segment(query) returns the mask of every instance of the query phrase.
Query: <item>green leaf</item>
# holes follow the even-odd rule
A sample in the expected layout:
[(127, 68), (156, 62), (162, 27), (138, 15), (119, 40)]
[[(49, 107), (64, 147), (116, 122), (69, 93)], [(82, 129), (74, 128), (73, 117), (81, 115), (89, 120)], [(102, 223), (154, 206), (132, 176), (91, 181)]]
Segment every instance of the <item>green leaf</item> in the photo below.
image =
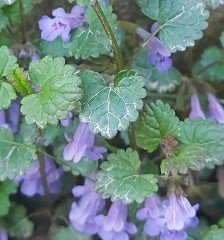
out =
[(80, 116), (81, 121), (89, 123), (90, 127), (94, 133), (100, 132), (104, 137), (108, 138), (112, 138), (116, 135), (118, 130), (125, 130), (129, 126), (130, 122), (136, 121), (138, 117), (138, 110), (142, 108), (143, 104), (141, 98), (145, 98), (146, 92), (144, 88), (144, 79), (140, 76), (138, 76), (137, 72), (133, 70), (129, 71), (124, 71), (122, 74), (124, 73), (123, 77), (118, 83), (116, 87), (112, 81), (107, 85), (104, 78), (99, 74), (95, 72), (91, 71), (86, 71), (81, 74), (83, 85), (84, 97), (82, 101), (82, 107), (81, 111)]
[(150, 174), (137, 174), (140, 167), (140, 160), (137, 152), (130, 149), (124, 150), (118, 150), (116, 154), (114, 153), (108, 155), (108, 161), (103, 162), (101, 165), (102, 170), (98, 173), (96, 177), (95, 190), (100, 193), (101, 193), (103, 198), (107, 198), (111, 197), (111, 200), (114, 201), (122, 200), (123, 202), (128, 204), (134, 201), (136, 201), (140, 203), (144, 201), (145, 197), (148, 197), (154, 194), (158, 189), (157, 183), (157, 179), (154, 175)]
[(198, 77), (202, 77), (212, 82), (220, 81), (224, 81), (224, 50), (219, 48), (219, 47), (214, 46), (205, 50), (201, 57), (201, 58), (198, 63), (194, 66), (193, 71), (193, 75)]
[(15, 142), (11, 130), (3, 128), (0, 128), (0, 181), (2, 181), (6, 179), (7, 178), (13, 179), (17, 176), (20, 175), (28, 169), (30, 165), (30, 163), (36, 159), (36, 151), (35, 146), (34, 146), (28, 142), (20, 143)]
[(15, 71), (18, 66), (17, 62), (16, 64), (17, 58), (15, 56), (11, 55), (7, 47), (6, 46), (2, 46), (0, 49), (0, 77), (5, 77), (11, 74)]
[(187, 174), (189, 168), (193, 170), (197, 171), (203, 168), (208, 164), (214, 160), (206, 156), (206, 152), (204, 148), (200, 146), (197, 146), (197, 144), (190, 144), (188, 145), (184, 145), (179, 148), (178, 151), (174, 157), (168, 158), (162, 161), (161, 168), (161, 173), (164, 174), (169, 175), (170, 173), (174, 175), (177, 175), (178, 173), (183, 174)]
[(45, 56), (40, 62), (32, 62), (29, 68), (29, 73), (31, 80), (33, 84), (38, 86), (42, 89), (38, 92), (30, 95), (23, 98), (21, 102), (22, 104), (21, 111), (25, 116), (26, 121), (30, 124), (35, 123), (42, 128), (46, 126), (47, 122), (54, 125), (58, 123), (58, 120), (65, 119), (67, 118), (69, 112), (73, 110), (79, 110), (80, 104), (80, 100), (82, 96), (82, 92), (79, 86), (81, 82), (80, 78), (76, 75), (75, 70), (71, 65), (65, 65), (65, 60), (62, 58), (53, 58), (49, 56)]
[(31, 236), (34, 228), (34, 224), (26, 217), (26, 214), (27, 212), (24, 206), (16, 204), (14, 204), (10, 209), (9, 213), (5, 219), (4, 220), (4, 221), (6, 224), (9, 234), (11, 237), (22, 238), (27, 238)]
[(53, 41), (47, 41), (41, 40), (40, 44), (40, 48), (43, 54), (48, 54), (54, 57), (67, 57), (69, 56), (68, 51), (68, 44), (63, 42), (61, 38), (59, 37), (58, 37)]
[(206, 29), (208, 25), (206, 21), (209, 16), (209, 12), (205, 9), (206, 5), (202, 1), (194, 0), (137, 0), (137, 2), (141, 9), (144, 14), (150, 18), (151, 18), (159, 23), (161, 29), (159, 35), (162, 42), (171, 50), (175, 50), (184, 51), (186, 47), (195, 45), (195, 40), (200, 39), (203, 35), (202, 30)]
[(220, 5), (224, 5), (224, 0), (204, 0), (204, 1), (206, 4), (214, 9), (218, 7)]
[(177, 69), (173, 68), (172, 68), (166, 72), (162, 72), (158, 70), (155, 66), (151, 65), (148, 61), (148, 52), (142, 50), (138, 57), (135, 61), (133, 67), (135, 69), (139, 71), (139, 75), (143, 76), (146, 81), (146, 86), (149, 90), (156, 91), (160, 93), (168, 92), (169, 91), (173, 91), (181, 82), (181, 75)]
[(196, 145), (203, 148), (204, 150), (204, 155), (206, 156), (207, 162), (209, 159), (209, 164), (206, 166), (211, 167), (215, 166), (213, 165), (215, 164), (219, 164), (223, 162), (224, 158), (223, 154), (224, 144), (224, 125), (216, 123), (217, 122), (210, 120), (196, 119), (190, 120), (188, 119), (184, 121), (186, 122), (181, 122), (180, 125), (181, 129), (181, 133), (179, 139), (183, 144), (189, 144)]
[(10, 205), (10, 198), (9, 200), (10, 195), (16, 193), (17, 191), (17, 183), (14, 183), (16, 182), (9, 180), (7, 180), (3, 182), (0, 182), (0, 203), (1, 201), (0, 208), (0, 216), (4, 216), (4, 215), (8, 214)]
[(18, 140), (18, 142), (20, 141), (31, 142), (35, 142), (36, 139), (38, 135), (37, 128), (38, 127), (34, 124), (27, 124), (24, 118), (23, 118), (21, 123), (19, 127), (19, 131), (17, 136), (16, 136)]
[[(72, 36), (71, 42), (69, 47), (69, 54), (74, 56), (77, 60), (79, 58), (86, 59), (92, 57), (97, 58), (101, 54), (106, 54), (110, 53), (111, 49), (111, 45), (107, 36), (98, 17), (92, 7), (89, 7), (85, 15), (85, 19), (87, 20), (89, 27), (85, 28), (80, 28), (76, 30)], [(113, 31), (116, 31), (117, 27), (116, 22), (116, 15), (112, 13), (112, 7), (108, 5), (102, 4), (101, 3), (101, 7)]]
[(217, 225), (212, 225), (203, 235), (201, 239), (202, 240), (223, 240), (224, 233), (224, 229), (219, 229)]
[(0, 31), (1, 31), (5, 28), (6, 28), (9, 22), (8, 23), (8, 18), (3, 14), (0, 12)]
[(60, 227), (58, 228), (56, 233), (54, 237), (54, 240), (60, 240), (64, 239), (69, 240), (89, 240), (93, 239), (88, 235), (83, 233), (80, 233), (76, 231), (70, 226), (68, 227)]
[(141, 114), (136, 124), (136, 136), (137, 144), (141, 147), (149, 152), (152, 152), (158, 148), (162, 139), (165, 137), (171, 137), (175, 138), (179, 136), (180, 133), (179, 120), (175, 115), (174, 109), (173, 111), (168, 104), (165, 104), (159, 100), (155, 102), (157, 103), (152, 103), (146, 107), (145, 111)]
[(17, 97), (17, 96), (14, 89), (11, 84), (10, 84), (6, 82), (1, 82), (0, 80), (0, 110), (3, 109), (7, 109), (11, 105), (11, 101), (16, 99)]

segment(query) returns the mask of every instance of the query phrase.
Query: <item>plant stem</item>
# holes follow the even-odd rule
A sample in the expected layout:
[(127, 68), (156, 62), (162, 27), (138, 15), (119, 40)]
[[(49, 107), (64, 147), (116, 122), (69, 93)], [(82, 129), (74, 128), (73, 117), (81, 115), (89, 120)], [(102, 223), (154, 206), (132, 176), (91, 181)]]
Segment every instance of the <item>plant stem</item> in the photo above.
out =
[(45, 161), (44, 154), (42, 152), (38, 152), (39, 167), (41, 178), (42, 184), (44, 191), (46, 197), (48, 201), (49, 207), (51, 211), (52, 212), (53, 212), (52, 210), (52, 206), (51, 202), (50, 193), (48, 185), (47, 178), (45, 170)]
[(20, 16), (21, 22), (22, 38), (22, 43), (26, 43), (25, 27), (25, 18), (24, 9), (23, 0), (20, 0), (18, 1), (19, 3)]
[(123, 60), (120, 49), (113, 31), (103, 11), (102, 10), (100, 5), (98, 1), (97, 0), (93, 6), (92, 4), (92, 7), (97, 15), (108, 37), (112, 46), (113, 54), (114, 54), (115, 62), (117, 70), (118, 71), (123, 70), (124, 66), (123, 64)]

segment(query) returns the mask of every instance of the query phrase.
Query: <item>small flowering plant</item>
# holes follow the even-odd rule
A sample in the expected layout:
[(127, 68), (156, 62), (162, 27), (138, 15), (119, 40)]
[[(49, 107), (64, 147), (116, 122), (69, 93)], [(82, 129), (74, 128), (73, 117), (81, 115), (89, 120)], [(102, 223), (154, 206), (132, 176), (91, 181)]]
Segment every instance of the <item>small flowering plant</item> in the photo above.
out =
[(224, 240), (224, 234), (224, 166), (224, 32), (221, 24), (224, 20), (224, 0), (218, 0), (75, 0), (64, 1), (22, 0), (0, 0), (0, 240), (14, 239), (93, 240)]

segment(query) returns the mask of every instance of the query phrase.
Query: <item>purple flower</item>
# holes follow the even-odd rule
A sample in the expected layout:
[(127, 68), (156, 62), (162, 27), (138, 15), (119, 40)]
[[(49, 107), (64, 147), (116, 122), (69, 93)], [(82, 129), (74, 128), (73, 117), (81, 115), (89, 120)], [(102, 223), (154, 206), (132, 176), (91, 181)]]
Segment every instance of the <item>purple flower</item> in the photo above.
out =
[(5, 110), (1, 110), (0, 113), (0, 127), (9, 128), (14, 132), (16, 132), (18, 129), (19, 121), (20, 111), (20, 107), (18, 101), (13, 101), (9, 109)]
[[(172, 59), (170, 58), (171, 54), (171, 51), (165, 47), (161, 41), (157, 37), (153, 37), (149, 43), (145, 46), (145, 49), (148, 50), (149, 53), (148, 58), (149, 63), (156, 66), (157, 69), (162, 72), (167, 72), (171, 67), (172, 69)], [(150, 33), (145, 30), (141, 28), (138, 28), (137, 30), (137, 34), (141, 37), (142, 37), (145, 42), (150, 36), (152, 34)], [(158, 27), (158, 24), (156, 23), (152, 25), (151, 31), (152, 33), (155, 32)]]
[(96, 222), (99, 227), (98, 232), (99, 236), (104, 240), (129, 240), (129, 234), (133, 234), (137, 233), (137, 227), (132, 223), (127, 222), (128, 206), (122, 202), (123, 201), (113, 202), (110, 208), (107, 216), (102, 215), (98, 215), (95, 219)]
[(192, 95), (191, 98), (191, 111), (189, 115), (190, 120), (191, 119), (198, 118), (206, 119), (206, 117), (202, 109), (198, 98), (197, 95)]
[(64, 120), (60, 120), (61, 125), (65, 127), (68, 127), (72, 121), (73, 116), (74, 115), (70, 112), (69, 111), (68, 118)]
[(69, 214), (69, 218), (73, 227), (77, 230), (83, 232), (90, 234), (94, 234), (98, 231), (98, 227), (95, 221), (95, 218), (98, 213), (98, 212), (102, 210), (105, 204), (105, 200), (102, 199), (101, 196), (94, 191), (94, 183), (86, 178), (85, 181), (84, 186), (78, 186), (74, 187), (72, 191), (74, 196), (79, 197), (81, 197), (78, 202), (73, 203)]
[(80, 161), (82, 157), (86, 157), (92, 160), (96, 160), (103, 159), (103, 155), (102, 154), (106, 152), (106, 148), (102, 147), (95, 147), (94, 144), (95, 135), (91, 132), (87, 123), (83, 123), (81, 121), (77, 129), (73, 138), (64, 149), (63, 154), (65, 160), (69, 161), (73, 160), (74, 164)]
[(8, 240), (8, 235), (5, 229), (1, 228), (0, 229), (0, 240)]
[[(42, 184), (40, 172), (39, 167), (39, 162), (37, 159), (36, 161), (32, 163), (29, 169), (26, 173), (21, 176), (16, 177), (15, 181), (20, 182), (21, 182), (21, 192), (25, 195), (31, 197), (37, 194), (44, 195), (44, 192)], [(62, 186), (60, 179), (64, 172), (61, 168), (57, 168), (53, 160), (49, 159), (50, 158), (45, 157), (45, 171), (46, 173), (49, 190), (52, 193), (58, 193), (60, 190)]]
[(25, 57), (30, 58), (32, 62), (36, 62), (40, 61), (40, 56), (33, 50), (28, 51), (23, 49), (22, 49), (19, 54), (19, 58)]
[(168, 198), (162, 201), (156, 196), (147, 199), (145, 203), (145, 207), (137, 212), (136, 217), (140, 220), (146, 219), (146, 222), (144, 226), (144, 232), (148, 235), (152, 237), (156, 236), (160, 234), (160, 240), (183, 240), (187, 239), (187, 235), (185, 231), (188, 228), (197, 226), (198, 220), (196, 216), (196, 212), (200, 206), (197, 204), (192, 207), (187, 198), (182, 195), (171, 193)]
[(41, 31), (41, 38), (47, 41), (51, 41), (55, 40), (58, 36), (60, 36), (64, 42), (69, 42), (71, 37), (70, 35), (70, 31), (77, 28), (81, 27), (85, 24), (85, 20), (84, 15), (86, 8), (76, 5), (72, 8), (71, 13), (66, 13), (64, 9), (62, 8), (58, 8), (53, 11), (52, 14), (54, 18), (51, 18), (45, 15), (39, 20), (39, 27)]
[(210, 116), (214, 119), (219, 123), (224, 123), (224, 110), (223, 108), (214, 95), (210, 93), (208, 93), (209, 107)]

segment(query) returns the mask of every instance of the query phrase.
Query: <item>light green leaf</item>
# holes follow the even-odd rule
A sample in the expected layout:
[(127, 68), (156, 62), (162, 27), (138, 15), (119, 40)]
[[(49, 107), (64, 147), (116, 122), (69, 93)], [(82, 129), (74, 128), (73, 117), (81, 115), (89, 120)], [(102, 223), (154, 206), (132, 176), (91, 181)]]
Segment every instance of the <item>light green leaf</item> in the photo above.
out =
[(199, 240), (223, 240), (224, 233), (224, 229), (220, 228), (219, 229), (217, 225), (212, 225), (209, 229), (205, 230), (205, 231), (201, 239)]
[[(124, 71), (120, 73), (115, 77), (115, 81), (119, 81), (116, 87), (112, 81), (108, 84), (105, 83), (105, 79), (99, 74), (95, 72), (91, 71), (86, 71), (81, 74), (83, 85), (84, 97), (82, 101), (82, 107), (81, 111), (80, 116), (81, 121), (89, 123), (90, 127), (94, 133), (100, 132), (104, 137), (108, 138), (112, 138), (116, 135), (118, 130), (125, 130), (129, 126), (130, 122), (136, 121), (138, 117), (138, 110), (142, 108), (143, 104), (141, 98), (145, 98), (146, 92), (144, 88), (144, 79), (140, 76), (138, 76), (137, 72), (133, 70), (130, 71)], [(120, 78), (122, 73), (122, 79)]]
[(137, 174), (140, 167), (140, 160), (137, 152), (130, 149), (124, 150), (118, 150), (116, 154), (114, 153), (108, 155), (108, 161), (103, 162), (101, 165), (102, 170), (98, 173), (96, 177), (95, 190), (100, 193), (101, 193), (103, 198), (107, 198), (111, 197), (111, 200), (114, 201), (122, 200), (124, 203), (128, 204), (134, 201), (136, 201), (140, 203), (144, 201), (145, 197), (148, 197), (152, 195), (158, 190), (157, 181), (156, 177), (151, 174)]
[(151, 103), (150, 106), (146, 106), (145, 110), (140, 116), (136, 124), (136, 136), (137, 144), (141, 147), (149, 152), (152, 152), (158, 148), (162, 139), (165, 137), (171, 137), (175, 138), (179, 136), (180, 133), (179, 120), (175, 115), (174, 109), (173, 111), (168, 104), (165, 104), (159, 100), (155, 103)]
[(177, 69), (173, 68), (172, 68), (166, 72), (162, 72), (158, 70), (155, 66), (151, 65), (148, 61), (148, 52), (146, 51), (141, 51), (141, 52), (138, 57), (134, 63), (133, 68), (139, 71), (139, 75), (143, 76), (146, 81), (146, 86), (149, 90), (156, 91), (160, 93), (171, 91), (173, 91), (181, 82), (181, 75)]
[(214, 9), (218, 7), (220, 5), (224, 5), (224, 0), (204, 0), (204, 1), (206, 4)]
[(14, 204), (10, 209), (9, 213), (5, 219), (4, 220), (4, 221), (7, 225), (7, 229), (11, 237), (22, 238), (27, 238), (31, 236), (34, 228), (34, 225), (26, 216), (27, 211), (26, 210), (24, 206), (16, 204)]
[[(110, 53), (111, 49), (111, 45), (107, 36), (98, 17), (92, 7), (89, 7), (85, 15), (85, 19), (87, 20), (89, 27), (85, 28), (80, 28), (76, 30), (72, 36), (71, 42), (69, 47), (69, 54), (73, 56), (78, 59), (79, 58), (86, 59), (90, 57), (97, 58), (101, 54), (106, 54)], [(101, 7), (113, 31), (116, 31), (117, 27), (116, 22), (116, 15), (112, 13), (112, 7), (108, 5), (102, 4), (101, 3)]]
[(61, 239), (70, 240), (90, 240), (92, 239), (91, 236), (90, 236), (86, 234), (75, 231), (71, 226), (67, 227), (62, 227), (58, 228), (54, 238), (54, 240), (63, 240)]
[(18, 66), (18, 64), (16, 62), (17, 60), (15, 56), (11, 55), (7, 47), (6, 46), (2, 46), (0, 49), (0, 77), (5, 77), (11, 74), (15, 71)]
[(1, 31), (5, 28), (6, 28), (9, 22), (8, 23), (8, 18), (3, 14), (0, 12), (0, 31)]
[(189, 145), (184, 145), (180, 147), (174, 157), (168, 158), (162, 161), (161, 168), (161, 173), (169, 175), (170, 173), (174, 175), (177, 175), (178, 173), (183, 174), (187, 174), (189, 168), (193, 170), (198, 171), (203, 168), (208, 164), (212, 163), (213, 159), (209, 157), (206, 156), (206, 151), (203, 147), (199, 146), (196, 145), (198, 144), (191, 144)]
[(224, 50), (219, 48), (219, 47), (214, 46), (204, 50), (206, 51), (202, 54), (201, 58), (198, 63), (194, 66), (193, 71), (193, 75), (198, 77), (202, 77), (209, 81), (214, 82), (218, 81), (219, 82), (224, 80)]
[(38, 86), (42, 89), (40, 91), (34, 94), (29, 95), (23, 98), (21, 102), (22, 104), (21, 111), (25, 116), (27, 123), (36, 123), (38, 126), (43, 127), (48, 123), (53, 124), (57, 124), (59, 120), (67, 118), (69, 112), (73, 110), (79, 110), (80, 104), (80, 100), (82, 96), (82, 92), (79, 86), (81, 82), (80, 78), (76, 75), (75, 70), (71, 65), (65, 65), (65, 60), (62, 58), (54, 58), (47, 56), (39, 62), (32, 62), (29, 68), (29, 73), (31, 80), (33, 84)]
[(2, 181), (6, 179), (7, 178), (13, 179), (17, 176), (20, 175), (28, 169), (30, 165), (30, 163), (36, 159), (36, 151), (35, 146), (29, 143), (30, 142), (19, 143), (15, 142), (14, 139), (13, 135), (10, 129), (0, 128), (0, 181)]
[(14, 183), (16, 182), (9, 180), (7, 180), (3, 182), (0, 182), (0, 203), (1, 201), (0, 208), (0, 216), (4, 216), (4, 215), (8, 214), (10, 205), (10, 200), (9, 198), (11, 194), (16, 193), (17, 189), (17, 183)]
[(6, 82), (1, 82), (0, 80), (0, 110), (2, 109), (6, 109), (11, 105), (11, 101), (16, 99), (17, 97), (16, 93), (14, 89), (11, 84), (10, 84)]
[(181, 129), (181, 133), (179, 139), (183, 144), (189, 144), (196, 145), (203, 148), (204, 150), (204, 154), (206, 157), (206, 159), (210, 159), (208, 164), (206, 165), (213, 168), (214, 164), (219, 164), (223, 162), (224, 158), (223, 154), (224, 144), (224, 125), (216, 123), (217, 122), (210, 120), (196, 119), (190, 120), (188, 119), (184, 121), (186, 122), (181, 122), (180, 125)]
[(202, 30), (206, 29), (208, 25), (206, 21), (209, 16), (209, 12), (205, 9), (206, 5), (202, 2), (204, 1), (193, 0), (137, 0), (137, 2), (144, 14), (150, 18), (151, 18), (159, 23), (161, 29), (159, 35), (162, 42), (171, 50), (175, 50), (184, 51), (186, 47), (195, 45), (195, 40), (200, 39), (203, 35)]

